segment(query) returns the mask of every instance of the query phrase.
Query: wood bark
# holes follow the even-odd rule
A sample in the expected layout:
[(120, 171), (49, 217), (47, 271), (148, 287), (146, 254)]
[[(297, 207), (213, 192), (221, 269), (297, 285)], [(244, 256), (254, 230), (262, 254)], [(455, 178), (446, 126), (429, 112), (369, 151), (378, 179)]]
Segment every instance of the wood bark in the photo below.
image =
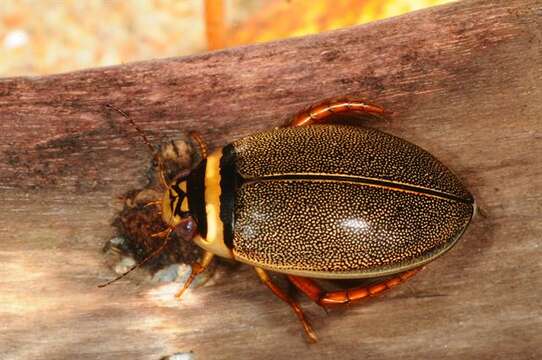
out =
[[(178, 352), (193, 351), (196, 359), (281, 358), (313, 359), (418, 359), (422, 358), (533, 359), (542, 357), (541, 263), (542, 149), (542, 3), (537, 0), (462, 1), (366, 25), (312, 36), (185, 57), (143, 62), (44, 77), (2, 79), (0, 87), (0, 359), (155, 359)], [(476, 197), (481, 212), (458, 245), (408, 283), (378, 298), (328, 315), (306, 300), (301, 301), (321, 340), (308, 346), (299, 324), (288, 307), (272, 296), (248, 267), (225, 271), (213, 284), (190, 292), (180, 304), (172, 296), (178, 284), (161, 285), (129, 278), (102, 290), (95, 286), (113, 276), (101, 250), (104, 243), (115, 235), (111, 223), (118, 209), (115, 196), (145, 184), (151, 155), (131, 126), (104, 106), (109, 103), (129, 113), (155, 144), (190, 130), (199, 130), (212, 150), (247, 134), (279, 126), (303, 108), (322, 99), (340, 96), (363, 97), (396, 112), (391, 120), (366, 124), (421, 145), (454, 170)]]

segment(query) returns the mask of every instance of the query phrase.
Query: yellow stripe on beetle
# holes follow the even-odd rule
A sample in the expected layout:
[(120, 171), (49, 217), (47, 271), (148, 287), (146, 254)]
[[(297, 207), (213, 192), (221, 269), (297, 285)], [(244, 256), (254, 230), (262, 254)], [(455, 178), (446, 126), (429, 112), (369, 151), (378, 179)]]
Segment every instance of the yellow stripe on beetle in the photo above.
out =
[(195, 237), (194, 241), (202, 248), (219, 256), (233, 259), (233, 255), (230, 249), (225, 245), (223, 232), (224, 226), (220, 216), (220, 199), (221, 191), (220, 182), (221, 178), (220, 173), (220, 160), (222, 156), (222, 151), (216, 151), (207, 158), (205, 177), (205, 204), (207, 224), (207, 235), (205, 239), (199, 235)]

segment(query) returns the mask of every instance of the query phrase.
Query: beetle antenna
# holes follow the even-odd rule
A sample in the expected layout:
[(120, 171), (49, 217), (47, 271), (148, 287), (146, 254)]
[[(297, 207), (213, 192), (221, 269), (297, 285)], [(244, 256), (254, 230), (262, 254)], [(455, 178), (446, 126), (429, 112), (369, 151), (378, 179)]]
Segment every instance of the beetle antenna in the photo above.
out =
[(149, 148), (153, 155), (157, 153), (155, 148), (148, 139), (142, 129), (130, 118), (128, 114), (121, 110), (110, 104), (106, 104), (106, 108), (107, 107), (117, 112), (127, 119), (131, 124), (138, 132), (142, 138), (144, 142)]
[(160, 253), (165, 248), (169, 241), (169, 237), (174, 228), (170, 228), (166, 229), (167, 234), (161, 246), (155, 250), (140, 262), (133, 266), (128, 270), (122, 274), (113, 279), (108, 281), (105, 283), (98, 285), (99, 288), (103, 288), (123, 278), (130, 273), (143, 265)]
[(148, 139), (143, 130), (131, 119), (127, 113), (117, 108), (111, 104), (106, 104), (106, 108), (107, 107), (117, 112), (128, 120), (133, 127), (135, 128), (142, 138), (144, 142), (148, 147), (153, 155), (157, 159), (158, 163), (159, 173), (159, 179), (162, 186), (167, 189), (169, 186), (165, 178), (164, 172), (164, 167), (162, 159), (158, 154), (156, 149)]

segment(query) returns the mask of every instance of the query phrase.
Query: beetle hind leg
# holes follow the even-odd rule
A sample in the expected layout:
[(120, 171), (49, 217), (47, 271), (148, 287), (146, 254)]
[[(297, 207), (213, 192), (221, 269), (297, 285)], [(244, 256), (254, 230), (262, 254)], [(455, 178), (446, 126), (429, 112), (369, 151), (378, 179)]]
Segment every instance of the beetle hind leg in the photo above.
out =
[(306, 318), (303, 311), (297, 302), (289, 296), (273, 282), (266, 272), (262, 268), (254, 267), (255, 271), (262, 282), (279, 298), (290, 306), (300, 321), (310, 342), (316, 342), (317, 338), (316, 334), (312, 327)]
[(337, 305), (344, 305), (356, 302), (366, 298), (375, 296), (400, 284), (408, 280), (424, 267), (419, 267), (402, 273), (394, 277), (372, 285), (352, 288), (336, 291), (326, 292), (311, 279), (292, 275), (288, 275), (289, 280), (301, 291), (320, 306), (325, 307)]
[(351, 115), (359, 117), (368, 116), (385, 116), (391, 114), (382, 107), (359, 100), (352, 100), (339, 99), (335, 100), (328, 100), (314, 105), (303, 111), (295, 116), (289, 125), (289, 126), (294, 127), (324, 123), (330, 120), (335, 116), (340, 115)]

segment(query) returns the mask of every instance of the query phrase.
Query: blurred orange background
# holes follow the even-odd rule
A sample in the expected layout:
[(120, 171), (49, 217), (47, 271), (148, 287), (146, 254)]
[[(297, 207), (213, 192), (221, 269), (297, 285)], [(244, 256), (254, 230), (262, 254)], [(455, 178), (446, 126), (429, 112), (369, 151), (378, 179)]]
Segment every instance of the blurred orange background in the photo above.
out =
[[(157, 58), (186, 55), (206, 51), (208, 47), (217, 48), (262, 42), (316, 33), (369, 22), (444, 3), (452, 0), (186, 0), (95, 0), (91, 1), (65, 0), (61, 2), (53, 0), (3, 0), (0, 15), (0, 76), (33, 75), (48, 74)], [(206, 38), (205, 18), (216, 25), (207, 32), (211, 38)]]

